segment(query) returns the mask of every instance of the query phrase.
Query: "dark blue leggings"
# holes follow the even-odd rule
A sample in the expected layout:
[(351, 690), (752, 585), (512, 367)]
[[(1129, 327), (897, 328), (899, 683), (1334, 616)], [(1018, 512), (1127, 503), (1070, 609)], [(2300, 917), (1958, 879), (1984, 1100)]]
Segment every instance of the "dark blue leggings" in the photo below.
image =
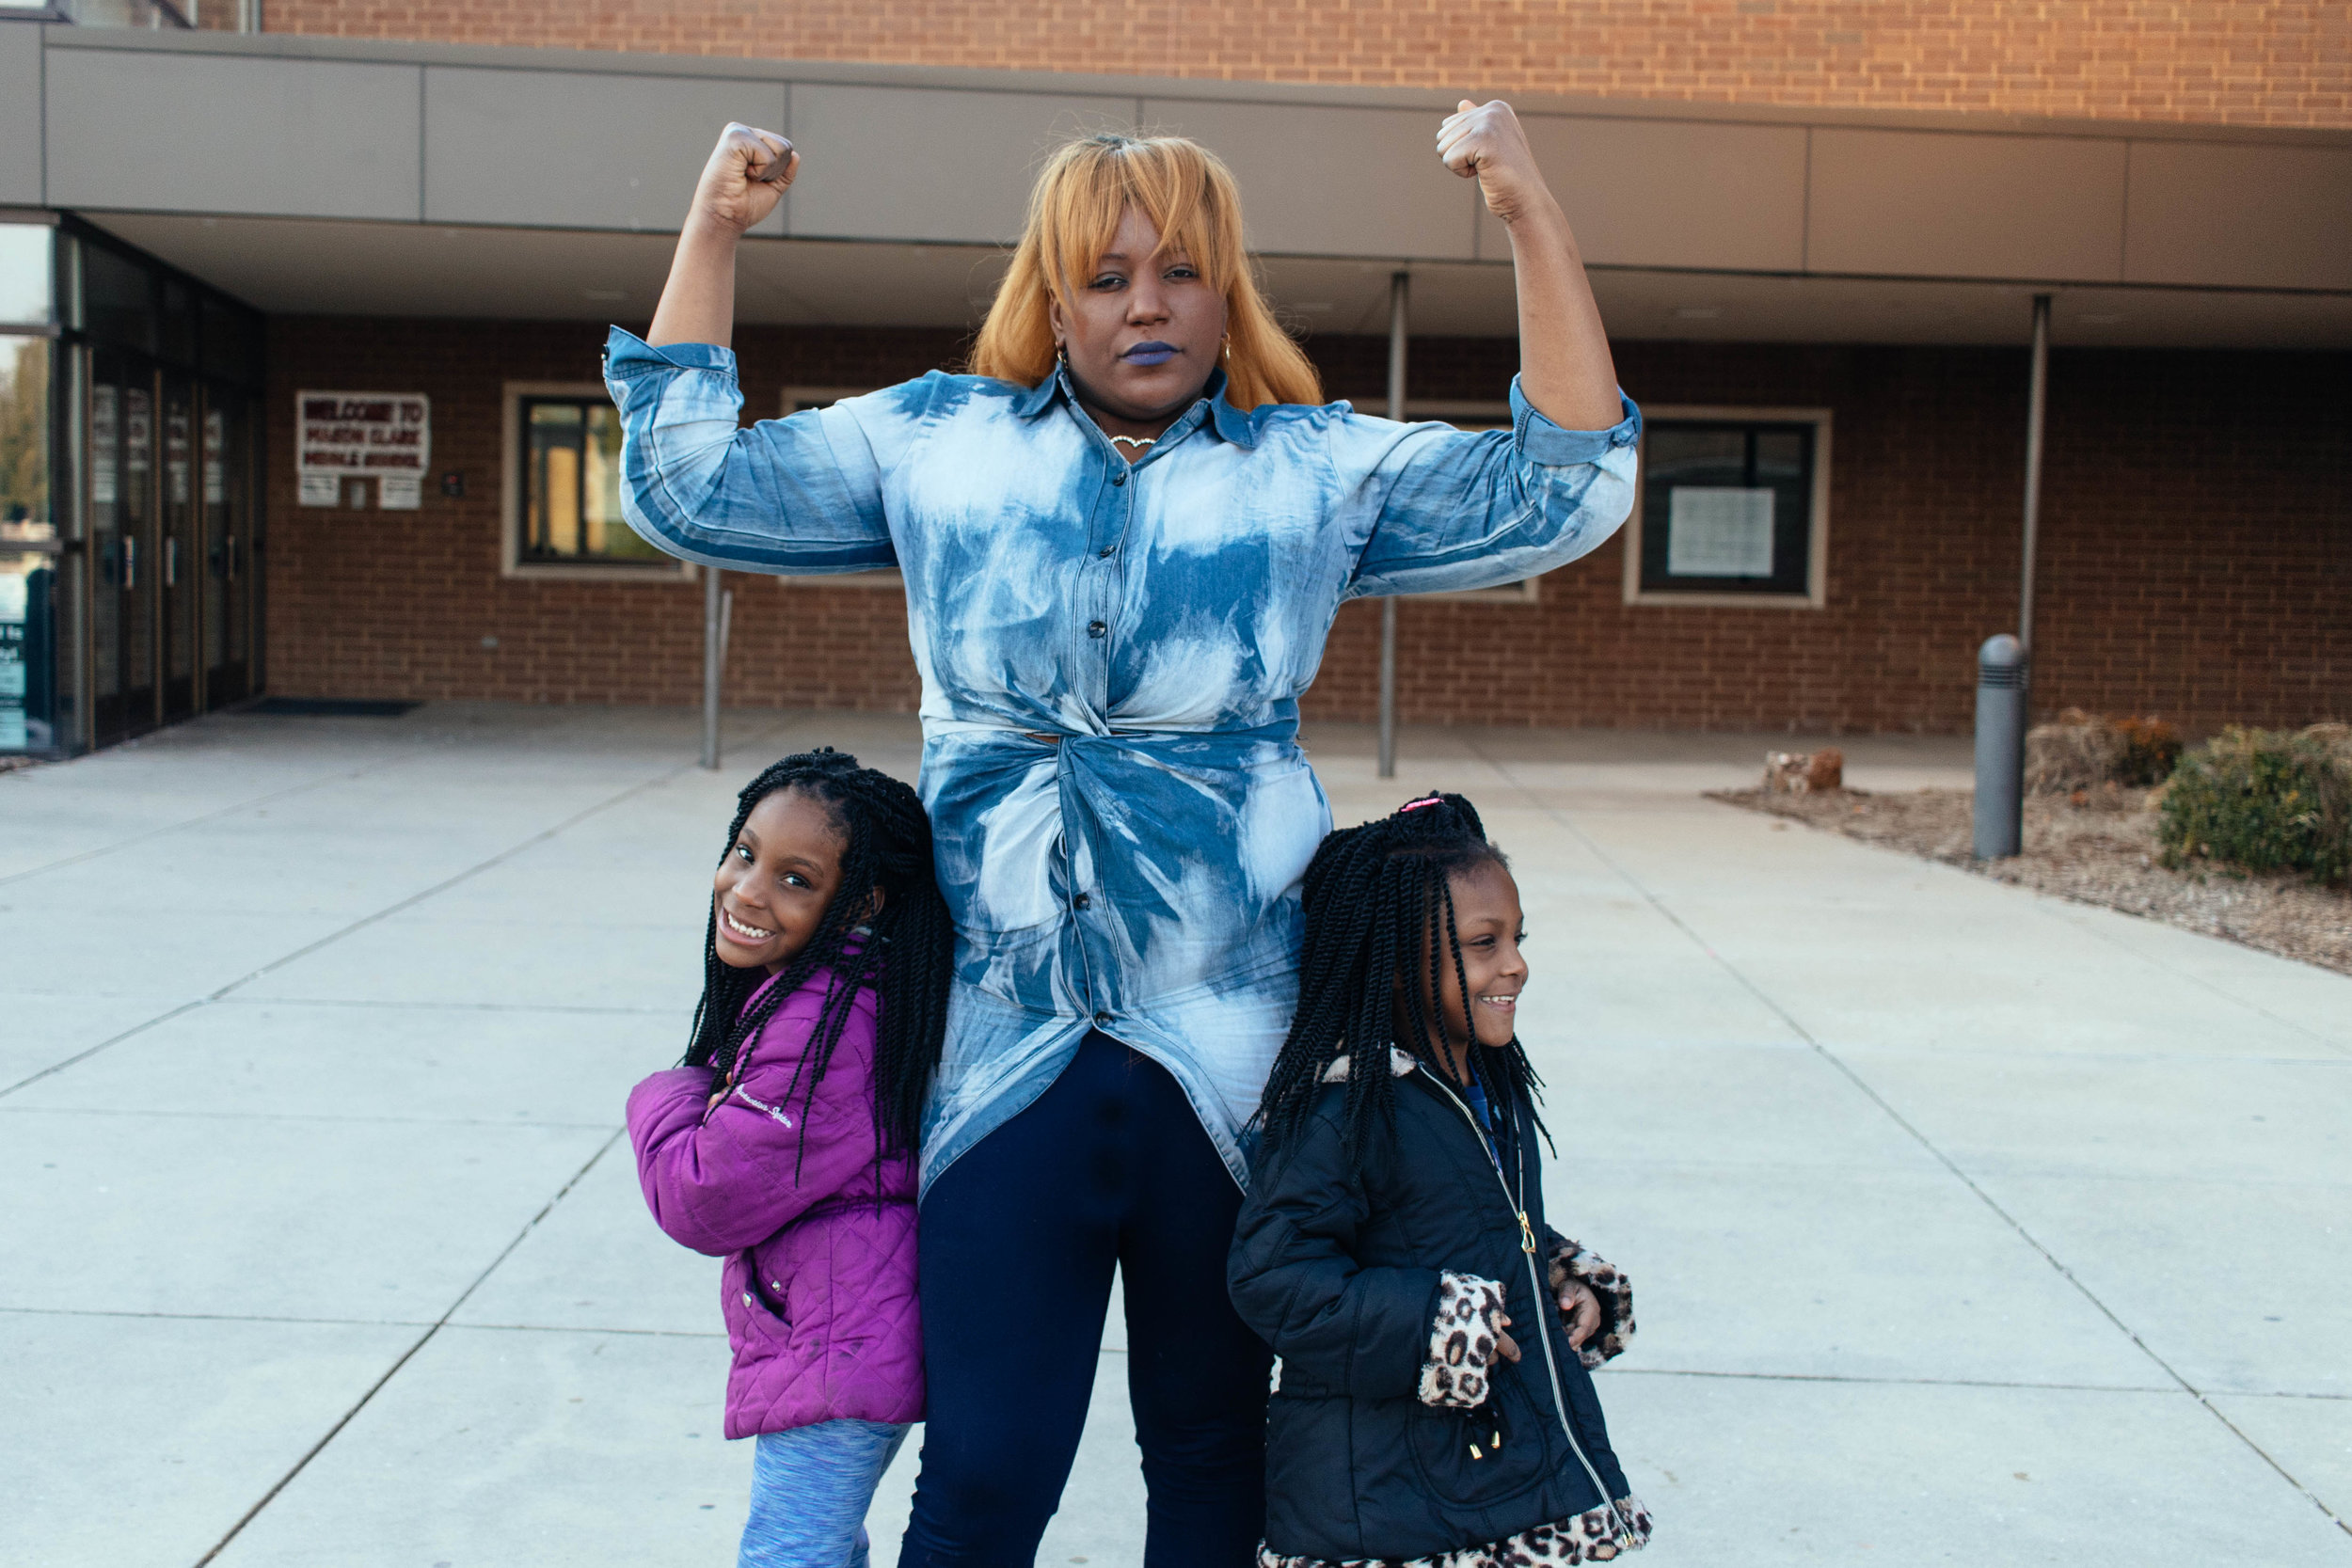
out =
[(1167, 1069), (1098, 1031), (1039, 1100), (956, 1161), (933, 1184), (920, 1210), (920, 1272), (928, 1401), (919, 1478), (899, 1563), (906, 1568), (1028, 1568), (1071, 1470), (1092, 1388), (1114, 1263), (1124, 1280), (1130, 1392), (1148, 1493), (1145, 1568), (1248, 1568), (1263, 1528), (1263, 1437), (1270, 1353), (1236, 1315), (1226, 1291), (1226, 1260), (1241, 1194), (1186, 1099)]

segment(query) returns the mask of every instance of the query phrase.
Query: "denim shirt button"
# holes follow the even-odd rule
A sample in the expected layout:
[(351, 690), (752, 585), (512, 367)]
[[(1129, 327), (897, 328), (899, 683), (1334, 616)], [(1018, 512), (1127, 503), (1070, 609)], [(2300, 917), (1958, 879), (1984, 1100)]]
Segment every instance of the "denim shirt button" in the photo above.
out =
[(1093, 1014), (1093, 1022), (1098, 1026), (1107, 1026), (1112, 1021), (1112, 1016), (1108, 1011), (1099, 1010)]
[(1091, 638), (1100, 639), (1106, 635), (1107, 627), (1104, 622), (1098, 620), (1089, 623), (1088, 628), (1089, 634)]
[(1121, 487), (1127, 483), (1127, 472), (1121, 471), (1112, 475), (1111, 483), (1114, 487)]

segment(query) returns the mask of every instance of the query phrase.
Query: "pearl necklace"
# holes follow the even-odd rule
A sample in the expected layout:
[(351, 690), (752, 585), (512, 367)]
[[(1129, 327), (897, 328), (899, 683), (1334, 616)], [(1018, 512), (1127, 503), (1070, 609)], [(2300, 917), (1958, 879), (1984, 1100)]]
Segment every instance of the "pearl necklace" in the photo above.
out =
[(1143, 438), (1121, 436), (1113, 436), (1108, 437), (1114, 445), (1125, 444), (1139, 450), (1151, 448), (1155, 444), (1157, 438)]

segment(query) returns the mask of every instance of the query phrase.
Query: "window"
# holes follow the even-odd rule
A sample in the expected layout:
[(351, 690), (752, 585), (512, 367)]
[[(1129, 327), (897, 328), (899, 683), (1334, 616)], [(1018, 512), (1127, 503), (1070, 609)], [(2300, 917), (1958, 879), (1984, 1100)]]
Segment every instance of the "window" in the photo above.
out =
[(506, 388), (503, 493), (504, 573), (511, 576), (586, 578), (608, 580), (640, 578), (678, 580), (690, 574), (683, 564), (640, 538), (623, 517), (620, 500), (621, 419), (601, 384), (509, 384)]
[(53, 320), (53, 230), (44, 225), (0, 223), (0, 324), (46, 327)]
[(1819, 608), (1825, 604), (1830, 414), (1826, 409), (1664, 408), (1646, 412), (1634, 511), (1629, 524), (1625, 588), (1626, 602), (1737, 607)]

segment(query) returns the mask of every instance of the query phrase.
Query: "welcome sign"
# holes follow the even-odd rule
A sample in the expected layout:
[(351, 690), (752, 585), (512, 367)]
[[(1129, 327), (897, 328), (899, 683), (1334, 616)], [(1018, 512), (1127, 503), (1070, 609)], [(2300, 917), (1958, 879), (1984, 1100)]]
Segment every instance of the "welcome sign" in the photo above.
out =
[(405, 509), (418, 505), (421, 481), (430, 462), (430, 400), (423, 394), (299, 390), (297, 394), (297, 474), (302, 506), (340, 505), (347, 478), (376, 479), (379, 506)]

